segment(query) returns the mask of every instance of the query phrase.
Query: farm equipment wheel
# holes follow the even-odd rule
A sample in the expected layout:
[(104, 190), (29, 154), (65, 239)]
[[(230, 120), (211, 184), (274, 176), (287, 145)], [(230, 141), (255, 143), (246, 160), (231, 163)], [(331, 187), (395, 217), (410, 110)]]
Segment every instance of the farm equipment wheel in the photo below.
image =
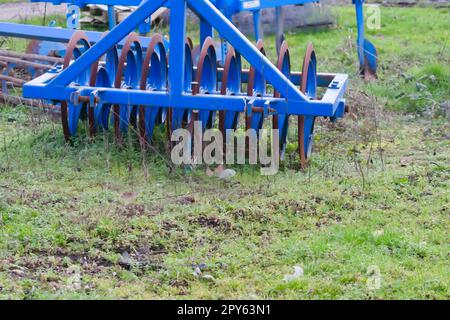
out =
[[(221, 87), (221, 95), (227, 95), (232, 96), (240, 93), (241, 89), (241, 59), (239, 54), (231, 47), (230, 47), (226, 57), (223, 73)], [(236, 129), (238, 123), (239, 117), (239, 112), (227, 111), (220, 111), (219, 114), (220, 119), (219, 123), (219, 127), (224, 137), (226, 134), (226, 130), (231, 129)]]
[[(273, 129), (279, 129), (279, 139), (280, 159), (283, 159), (286, 148), (287, 139), (289, 124), (289, 114), (278, 114), (273, 116)], [(280, 48), (278, 60), (277, 67), (288, 79), (290, 78), (291, 70), (290, 55), (288, 45), (286, 41), (283, 41)], [(281, 96), (279, 92), (275, 91), (274, 95), (277, 99)]]
[[(99, 60), (91, 66), (90, 87), (107, 88), (111, 88), (115, 77), (118, 64), (118, 51), (116, 46), (114, 46), (105, 54), (105, 62), (104, 66), (99, 67)], [(88, 108), (90, 136), (94, 136), (97, 130), (107, 130), (109, 126), (109, 122), (111, 110), (111, 104), (101, 103), (94, 108), (90, 107)], [(101, 36), (103, 37), (109, 32), (106, 32)]]
[[(111, 110), (111, 104), (104, 103), (100, 103), (94, 108), (89, 107), (89, 113), (93, 112), (93, 121), (91, 126), (90, 124), (91, 134), (92, 136), (98, 130), (107, 130), (109, 126), (109, 122)], [(96, 73), (96, 79), (93, 85), (90, 85), (95, 87), (104, 88), (112, 88), (111, 79), (106, 67), (101, 66)]]
[[(217, 59), (214, 40), (210, 37), (209, 37), (204, 40), (197, 67), (196, 84), (193, 94), (212, 94), (216, 92), (217, 88)], [(213, 127), (215, 122), (216, 112), (208, 110), (201, 110), (198, 114), (198, 121), (200, 121), (202, 125), (202, 131)]]
[[(169, 108), (168, 120), (169, 120), (168, 126), (170, 131), (169, 132), (169, 141), (172, 132), (176, 130), (187, 126), (191, 119), (192, 114), (191, 109)], [(184, 88), (183, 88), (186, 93), (192, 93), (192, 87), (194, 71), (193, 67), (192, 46), (192, 40), (187, 37), (185, 45), (185, 56), (186, 56), (184, 72)]]
[[(166, 91), (167, 87), (167, 82), (168, 72), (166, 51), (163, 38), (159, 33), (153, 36), (147, 51), (143, 64), (140, 82), (140, 89), (148, 91)], [(141, 146), (145, 148), (146, 143), (152, 139), (155, 125), (164, 123), (166, 116), (166, 109), (157, 107), (147, 108), (143, 106), (139, 106), (139, 129)]]
[[(80, 119), (86, 118), (86, 113), (87, 103), (81, 102), (75, 104), (71, 101), (61, 101), (61, 118), (64, 136), (67, 142), (71, 137), (76, 135), (78, 128), (78, 124)], [(66, 69), (70, 65), (72, 61), (78, 59), (90, 46), (88, 39), (84, 32), (80, 31), (76, 31), (69, 41), (63, 63), (63, 69)], [(78, 85), (88, 85), (91, 79), (89, 79), (89, 69), (80, 74), (74, 81)], [(92, 69), (96, 68), (94, 65)]]
[[(262, 74), (257, 71), (254, 66), (251, 66), (249, 72), (248, 80), (247, 95), (251, 97), (255, 96), (258, 97), (265, 95), (267, 86), (266, 81)], [(246, 114), (246, 130), (253, 129), (259, 133), (259, 130), (262, 129), (264, 121), (264, 115), (261, 113), (252, 113), (250, 116)], [(256, 46), (259, 51), (265, 56), (266, 54), (263, 41), (259, 40)]]
[[(139, 86), (139, 81), (143, 64), (142, 57), (142, 49), (140, 44), (138, 35), (135, 33), (131, 33), (128, 37), (122, 49), (117, 69), (114, 83), (114, 87), (118, 89), (137, 89)], [(119, 145), (123, 145), (123, 139), (122, 134), (127, 132), (130, 124), (135, 127), (137, 127), (137, 106), (128, 104), (120, 105), (115, 104), (113, 108), (114, 122), (114, 127), (116, 140)]]
[[(301, 83), (300, 90), (310, 99), (315, 99), (317, 95), (317, 64), (315, 51), (313, 45), (309, 42), (305, 55), (303, 63)], [(307, 168), (309, 158), (312, 151), (315, 116), (298, 116), (298, 138), (299, 152), (301, 167), (303, 170)]]

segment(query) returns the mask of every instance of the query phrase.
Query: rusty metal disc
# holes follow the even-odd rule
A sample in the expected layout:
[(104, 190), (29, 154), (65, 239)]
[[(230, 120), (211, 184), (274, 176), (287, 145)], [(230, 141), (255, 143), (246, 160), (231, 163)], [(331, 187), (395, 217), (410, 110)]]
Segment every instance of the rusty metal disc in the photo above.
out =
[[(104, 87), (111, 88), (115, 79), (119, 58), (117, 46), (113, 45), (104, 56), (104, 65), (99, 67), (99, 60), (94, 64), (91, 73), (90, 85), (94, 87), (102, 88)], [(94, 120), (92, 128), (94, 135), (97, 129), (107, 130), (109, 128), (110, 122), (111, 104), (100, 103), (94, 108), (89, 108), (89, 111), (93, 113)], [(102, 38), (108, 34), (108, 30), (102, 34)]]
[[(139, 88), (139, 82), (142, 65), (142, 48), (140, 44), (139, 36), (133, 32), (127, 38), (120, 55), (114, 83), (114, 87), (118, 89)], [(114, 126), (115, 137), (118, 144), (122, 146), (123, 142), (122, 131), (126, 132), (130, 124), (137, 126), (136, 119), (137, 107), (128, 105), (120, 105), (116, 104), (113, 106)]]
[[(242, 84), (241, 79), (241, 56), (230, 46), (226, 57), (221, 82), (221, 95), (235, 95), (240, 93)], [(219, 111), (219, 129), (222, 133), (224, 146), (223, 145), (224, 155), (226, 154), (226, 144), (229, 138), (227, 135), (227, 130), (236, 130), (239, 120), (239, 112), (227, 111), (221, 110), (223, 111)]]
[[(214, 41), (211, 37), (207, 37), (203, 44), (197, 67), (196, 79), (195, 80), (196, 84), (193, 90), (193, 94), (209, 94), (214, 93), (217, 89), (217, 58), (215, 50), (215, 45)], [(202, 124), (202, 129), (204, 130), (210, 128), (214, 125), (216, 111), (202, 110), (198, 112), (199, 120)]]
[[(315, 99), (317, 95), (317, 81), (316, 58), (315, 50), (312, 43), (308, 43), (303, 63), (300, 89), (309, 99)], [(314, 116), (298, 116), (298, 138), (299, 152), (301, 167), (304, 171), (308, 164), (308, 158), (311, 152), (315, 118)]]
[[(260, 97), (266, 93), (266, 82), (263, 76), (258, 72), (257, 72), (255, 67), (251, 65), (249, 72), (248, 78), (247, 95), (251, 97), (255, 95)], [(263, 114), (259, 113), (254, 113), (250, 115), (246, 114), (245, 116), (246, 130), (253, 129), (258, 131), (262, 128), (264, 119)], [(260, 39), (257, 43), (256, 48), (266, 57), (266, 53), (263, 40)]]
[[(241, 59), (239, 54), (230, 46), (226, 57), (222, 75), (221, 88), (221, 95), (235, 95), (241, 93)], [(219, 111), (219, 127), (225, 137), (226, 130), (231, 129), (236, 129), (238, 122), (239, 116), (239, 112), (227, 111)]]
[[(192, 113), (191, 109), (173, 108), (168, 108), (167, 124), (168, 132), (168, 140), (170, 141), (173, 132), (178, 129), (182, 128), (186, 128), (191, 129), (190, 122), (192, 118)], [(187, 36), (185, 43), (185, 53), (184, 76), (184, 84), (183, 91), (186, 93), (192, 93), (193, 89), (194, 65), (192, 50), (193, 45), (191, 39)], [(172, 147), (172, 144), (169, 145)]]
[[(166, 51), (162, 35), (156, 33), (152, 38), (147, 50), (143, 64), (140, 82), (140, 89), (146, 91), (163, 91), (167, 89), (167, 78), (168, 68)], [(154, 107), (148, 108), (144, 106), (139, 106), (139, 132), (141, 147), (145, 149), (147, 143), (151, 139), (157, 119), (161, 112), (160, 108)]]
[[(86, 108), (86, 103), (81, 103), (76, 106), (71, 103), (67, 101), (61, 101), (61, 118), (64, 136), (66, 141), (70, 141), (71, 136), (75, 135), (77, 127), (78, 120), (81, 115), (82, 110)], [(86, 35), (83, 31), (76, 31), (72, 36), (68, 44), (65, 56), (63, 62), (63, 69), (66, 69), (70, 64), (73, 59), (76, 59), (83, 54), (83, 50), (79, 50), (78, 45), (81, 43), (85, 50), (89, 49), (90, 45), (88, 39)], [(83, 73), (83, 74), (78, 77), (77, 81), (82, 82), (77, 84), (87, 84), (89, 80), (82, 77), (87, 75)]]
[[(289, 114), (274, 114), (273, 117), (273, 129), (279, 129), (279, 140), (280, 154), (280, 158), (283, 158), (286, 147), (288, 133), (289, 123)], [(288, 78), (290, 78), (291, 70), (290, 54), (287, 42), (283, 41), (280, 48), (278, 57), (277, 68)], [(274, 98), (280, 98), (281, 96), (280, 92), (274, 90)]]

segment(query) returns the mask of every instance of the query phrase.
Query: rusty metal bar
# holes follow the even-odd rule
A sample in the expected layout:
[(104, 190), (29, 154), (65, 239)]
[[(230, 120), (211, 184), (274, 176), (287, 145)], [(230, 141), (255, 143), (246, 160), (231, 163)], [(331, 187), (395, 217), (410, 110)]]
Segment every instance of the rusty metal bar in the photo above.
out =
[(30, 106), (34, 108), (42, 108), (55, 112), (60, 112), (60, 108), (61, 107), (50, 104), (45, 103), (40, 100), (35, 100), (22, 98), (17, 96), (9, 95), (4, 94), (0, 92), (0, 102), (12, 104), (12, 105), (17, 106), (21, 105)]
[(5, 75), (0, 74), (0, 81), (5, 81), (21, 87), (26, 83), (26, 81), (22, 79), (17, 78)]
[(1, 56), (0, 57), (0, 61), (6, 62), (8, 63), (12, 63), (18, 66), (29, 67), (40, 70), (47, 70), (53, 68), (51, 67), (53, 66), (44, 64), (32, 62), (16, 58)]
[(61, 63), (63, 62), (63, 58), (54, 57), (35, 54), (20, 53), (12, 51), (0, 49), (0, 56), (29, 60), (34, 61), (42, 61), (54, 63)]

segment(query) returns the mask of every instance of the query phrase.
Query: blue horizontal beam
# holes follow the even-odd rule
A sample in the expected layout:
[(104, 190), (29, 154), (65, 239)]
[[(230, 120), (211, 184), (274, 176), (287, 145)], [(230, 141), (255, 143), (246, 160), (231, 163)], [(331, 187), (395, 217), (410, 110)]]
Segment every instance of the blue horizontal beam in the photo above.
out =
[[(4, 22), (0, 22), (0, 35), (2, 36), (18, 38), (42, 40), (47, 41), (64, 43), (68, 43), (73, 35), (77, 30), (73, 30), (62, 28), (48, 27), (31, 25), (12, 23)], [(90, 43), (93, 44), (99, 42), (104, 32), (88, 31), (83, 31), (87, 36)], [(145, 49), (149, 44), (152, 38), (146, 37), (140, 37), (141, 44)], [(123, 46), (126, 40), (122, 40), (118, 42), (119, 47)]]
[(139, 6), (142, 1), (143, 0), (87, 0), (30, 0), (30, 2), (46, 2), (51, 3), (55, 5), (59, 5), (64, 3), (67, 4), (73, 4), (78, 6), (83, 7), (89, 4), (110, 5), (118, 5)]
[(346, 88), (348, 80), (348, 75), (338, 74), (334, 76), (324, 96), (321, 100), (298, 101), (291, 101), (281, 98), (275, 98), (267, 96), (254, 99), (244, 95), (228, 96), (224, 96), (216, 94), (204, 95), (191, 95), (185, 94), (178, 96), (171, 95), (169, 92), (147, 91), (139, 90), (127, 90), (111, 88), (104, 88), (81, 86), (62, 86), (58, 87), (45, 85), (57, 74), (47, 73), (23, 85), (23, 97), (38, 99), (43, 99), (59, 101), (69, 101), (73, 92), (79, 91), (81, 95), (89, 96), (92, 92), (96, 91), (101, 103), (118, 104), (130, 104), (130, 100), (135, 105), (141, 105), (151, 107), (167, 107), (197, 110), (207, 110), (218, 111), (223, 110), (240, 112), (244, 112), (251, 102), (253, 106), (263, 107), (266, 102), (270, 102), (270, 107), (274, 109), (280, 114), (301, 115), (306, 115), (330, 117), (335, 116), (338, 106), (344, 102), (342, 98)]

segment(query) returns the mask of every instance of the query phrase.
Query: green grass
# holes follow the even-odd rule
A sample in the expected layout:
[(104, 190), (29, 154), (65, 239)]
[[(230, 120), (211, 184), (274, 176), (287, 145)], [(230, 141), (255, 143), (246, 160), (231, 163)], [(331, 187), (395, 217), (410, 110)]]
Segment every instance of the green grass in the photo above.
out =
[[(449, 10), (383, 8), (383, 29), (370, 35), (380, 50), (381, 66), (378, 80), (366, 84), (356, 76), (356, 59), (350, 30), (355, 30), (351, 8), (336, 9), (340, 24), (334, 29), (302, 31), (288, 36), (294, 67), (299, 68), (306, 42), (313, 39), (319, 56), (320, 71), (348, 72), (352, 77), (347, 100), (354, 113), (336, 124), (321, 120), (318, 126), (314, 154), (309, 170), (305, 173), (297, 171), (291, 153), (278, 176), (260, 177), (258, 168), (250, 166), (234, 167), (239, 174), (229, 182), (206, 176), (203, 166), (191, 171), (168, 168), (165, 150), (142, 155), (132, 136), (124, 150), (115, 147), (111, 133), (102, 135), (91, 141), (83, 134), (70, 146), (65, 144), (58, 120), (24, 108), (0, 108), (0, 298), (29, 299), (185, 298), (356, 299), (449, 299), (448, 237), (450, 205), (450, 127), (448, 119), (436, 113), (422, 117), (417, 116), (426, 108), (412, 106), (405, 97), (416, 92), (416, 82), (423, 83), (436, 105), (448, 100), (448, 45), (443, 51), (449, 28), (430, 27), (432, 21), (444, 27)], [(367, 286), (374, 265), (380, 271), (381, 285), (378, 290)], [(291, 282), (282, 281), (285, 274), (292, 274), (294, 265), (304, 268), (304, 276)], [(203, 275), (193, 276), (196, 265), (201, 267)], [(274, 50), (272, 46), (269, 50), (273, 61)]]

